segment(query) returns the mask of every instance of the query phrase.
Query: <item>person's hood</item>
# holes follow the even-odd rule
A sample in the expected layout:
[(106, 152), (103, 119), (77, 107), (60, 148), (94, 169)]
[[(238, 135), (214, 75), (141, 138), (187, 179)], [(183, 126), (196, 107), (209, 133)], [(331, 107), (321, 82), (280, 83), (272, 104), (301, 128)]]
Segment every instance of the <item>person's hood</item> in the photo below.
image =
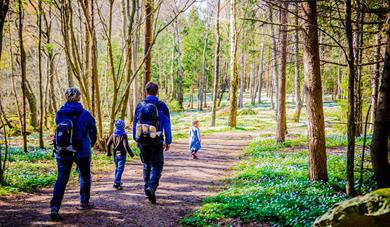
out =
[(63, 114), (68, 116), (78, 114), (83, 111), (83, 107), (81, 103), (77, 102), (67, 102), (61, 107), (60, 112)]
[(151, 95), (150, 95), (146, 97), (145, 100), (146, 102), (157, 103), (159, 101), (158, 97)]

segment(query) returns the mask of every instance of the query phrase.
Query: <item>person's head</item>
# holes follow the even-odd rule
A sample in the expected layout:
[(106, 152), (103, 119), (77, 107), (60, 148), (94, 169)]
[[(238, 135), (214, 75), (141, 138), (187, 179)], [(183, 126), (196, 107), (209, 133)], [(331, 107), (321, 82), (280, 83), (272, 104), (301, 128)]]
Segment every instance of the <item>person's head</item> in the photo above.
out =
[(158, 85), (156, 83), (152, 82), (148, 82), (145, 87), (145, 89), (146, 95), (150, 95), (155, 96), (158, 94)]
[(125, 123), (124, 121), (119, 119), (120, 120), (116, 120), (115, 123), (115, 128), (118, 130), (123, 131), (125, 128)]
[(192, 126), (195, 127), (199, 127), (199, 120), (193, 120), (192, 122)]
[(69, 87), (67, 90), (66, 88), (65, 95), (67, 102), (79, 102), (81, 97), (81, 93), (79, 89), (75, 87)]

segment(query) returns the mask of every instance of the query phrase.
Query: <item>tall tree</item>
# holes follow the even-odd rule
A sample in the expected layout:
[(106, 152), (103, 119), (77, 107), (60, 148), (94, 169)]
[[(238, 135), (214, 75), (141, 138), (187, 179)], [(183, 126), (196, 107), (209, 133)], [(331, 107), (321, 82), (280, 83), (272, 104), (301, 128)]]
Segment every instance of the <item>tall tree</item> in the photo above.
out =
[(22, 94), (22, 125), (23, 145), (23, 149), (27, 154), (27, 138), (26, 123), (27, 125), (26, 118), (26, 95), (27, 91), (26, 72), (26, 55), (24, 46), (23, 35), (23, 8), (22, 1), (18, 0), (18, 17), (19, 21), (18, 32), (19, 39), (20, 59), (21, 72)]
[[(125, 61), (126, 83), (130, 83), (133, 71), (132, 70), (132, 39), (133, 29), (134, 19), (136, 11), (136, 4), (135, 0), (131, 0), (131, 11), (127, 27), (123, 30), (127, 31), (125, 49), (128, 49), (125, 53), (126, 58)], [(129, 85), (126, 89), (124, 94), (125, 96), (121, 112), (121, 119), (124, 119), (128, 106), (130, 94), (130, 87)]]
[(229, 112), (228, 125), (231, 127), (236, 127), (237, 121), (237, 94), (238, 86), (237, 63), (237, 42), (236, 19), (236, 0), (230, 0), (230, 36), (229, 34), (230, 40), (230, 103)]
[(265, 36), (264, 31), (265, 25), (263, 25), (262, 28), (262, 37), (261, 48), (260, 59), (260, 63), (259, 67), (260, 67), (259, 71), (258, 88), (258, 101), (259, 105), (261, 103), (262, 91), (263, 84), (264, 66), (264, 54), (265, 40)]
[(380, 69), (381, 49), (381, 45), (380, 47), (381, 41), (381, 35), (379, 32), (376, 36), (376, 45), (377, 45), (375, 53), (375, 57), (376, 63), (375, 63), (373, 72), (371, 78), (371, 104), (370, 125), (370, 129), (373, 130), (375, 122), (375, 117), (377, 109), (378, 93), (378, 88), (380, 73)]
[(153, 5), (154, 0), (145, 0), (144, 3), (145, 11), (145, 15), (144, 46), (144, 59), (145, 57), (144, 66), (144, 84), (143, 88), (151, 79), (151, 75), (152, 51), (152, 45), (153, 39), (152, 35), (153, 25)]
[[(299, 29), (295, 29), (294, 39), (295, 65), (294, 71), (295, 91), (294, 96), (295, 94), (295, 111), (294, 118), (295, 122), (299, 122), (302, 106), (301, 94), (300, 77), (300, 66), (299, 45)], [(295, 11), (296, 15), (297, 15), (299, 15), (299, 7), (298, 2), (296, 2)], [(295, 25), (299, 27), (299, 20), (298, 16), (296, 16), (295, 19)]]
[(179, 104), (180, 108), (183, 108), (183, 86), (184, 74), (184, 70), (183, 65), (181, 59), (181, 55), (180, 36), (177, 18), (175, 21), (176, 43), (177, 55), (177, 59), (179, 67), (179, 81), (177, 95), (177, 100)]
[(306, 100), (308, 119), (309, 161), (309, 179), (320, 181), (327, 181), (328, 179), (326, 160), (325, 135), (322, 95), (322, 88), (320, 70), (319, 45), (318, 40), (317, 8), (316, 1), (307, 1), (302, 3), (303, 5), (303, 16), (304, 18), (302, 35), (303, 39), (303, 55), (305, 84), (307, 93)]
[(211, 126), (215, 126), (216, 116), (217, 100), (218, 88), (220, 64), (220, 45), (221, 41), (220, 26), (220, 0), (218, 0), (217, 3), (217, 7), (216, 28), (216, 37), (215, 58), (214, 74), (213, 91), (213, 100), (212, 109)]
[(203, 51), (203, 52), (202, 71), (200, 84), (199, 93), (199, 100), (200, 102), (199, 109), (203, 111), (204, 99), (206, 95), (205, 91), (206, 89), (206, 59), (208, 39), (208, 33), (209, 35), (208, 29), (208, 25), (206, 25), (205, 35), (205, 39)]
[(347, 162), (347, 172), (346, 170), (347, 177), (346, 192), (350, 195), (355, 195), (354, 182), (354, 164), (355, 142), (355, 101), (354, 97), (355, 85), (354, 86), (355, 78), (355, 73), (353, 41), (352, 22), (352, 11), (351, 0), (346, 0), (345, 5), (345, 31), (347, 42), (347, 59), (349, 72), (348, 83), (348, 123), (348, 134), (347, 132), (348, 139)]
[(5, 25), (5, 19), (9, 9), (9, 0), (0, 0), (0, 34), (0, 59), (1, 61), (2, 51), (3, 33), (4, 23)]
[(42, 6), (42, 1), (38, 1), (38, 9), (37, 13), (38, 17), (38, 65), (39, 85), (39, 90), (40, 110), (39, 131), (39, 144), (40, 148), (44, 148), (43, 133), (44, 110), (43, 95), (43, 90), (42, 69), (42, 15), (43, 11)]
[(375, 177), (377, 181), (380, 188), (385, 187), (390, 187), (390, 172), (389, 157), (388, 153), (389, 149), (388, 142), (390, 131), (389, 125), (390, 123), (390, 32), (389, 28), (390, 24), (390, 12), (388, 14), (384, 28), (386, 29), (386, 49), (385, 54), (384, 65), (379, 93), (379, 97), (375, 120), (373, 136), (371, 153), (372, 161)]
[[(272, 52), (272, 70), (273, 68), (271, 83), (271, 107), (276, 111), (277, 111), (275, 107), (273, 98), (274, 90), (277, 91), (277, 82), (278, 84), (277, 78), (279, 77), (278, 72), (279, 72), (277, 68), (278, 64), (277, 53), (278, 50), (276, 41), (277, 39), (274, 28), (274, 25), (273, 20), (274, 22), (273, 15), (273, 10), (271, 5), (269, 8), (270, 29), (271, 38), (272, 42), (272, 48), (271, 46)], [(278, 100), (278, 93), (276, 92), (275, 97), (276, 95), (276, 100)]]
[(288, 2), (284, 2), (281, 11), (281, 25), (280, 30), (281, 37), (279, 47), (280, 45), (280, 54), (281, 60), (279, 68), (279, 73), (280, 71), (279, 78), (278, 88), (277, 111), (277, 118), (276, 137), (276, 141), (279, 143), (284, 142), (285, 138), (286, 130), (286, 75), (287, 53), (287, 18)]

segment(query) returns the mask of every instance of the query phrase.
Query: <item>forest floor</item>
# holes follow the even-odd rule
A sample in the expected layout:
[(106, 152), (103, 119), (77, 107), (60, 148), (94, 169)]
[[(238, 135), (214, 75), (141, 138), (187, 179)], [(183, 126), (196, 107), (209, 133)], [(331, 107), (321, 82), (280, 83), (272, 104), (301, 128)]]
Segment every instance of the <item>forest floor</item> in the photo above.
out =
[(85, 211), (76, 210), (79, 203), (79, 187), (77, 181), (68, 185), (60, 212), (62, 219), (58, 222), (52, 222), (49, 218), (49, 202), (51, 198), (52, 188), (43, 188), (31, 193), (21, 193), (0, 198), (0, 226), (33, 225), (61, 225), (73, 226), (77, 225), (98, 226), (177, 226), (179, 220), (199, 207), (202, 200), (210, 196), (214, 195), (224, 187), (223, 180), (232, 175), (231, 167), (237, 162), (245, 147), (256, 137), (256, 133), (252, 131), (236, 131), (232, 132), (220, 132), (207, 135), (202, 138), (203, 147), (199, 155), (199, 160), (190, 159), (187, 149), (187, 139), (180, 139), (175, 141), (170, 151), (165, 153), (165, 164), (157, 195), (157, 205), (152, 205), (145, 197), (143, 191), (142, 165), (139, 159), (128, 161), (122, 180), (124, 184), (124, 191), (113, 190), (113, 172), (102, 172), (93, 174), (93, 182), (91, 200), (96, 205), (96, 209)]

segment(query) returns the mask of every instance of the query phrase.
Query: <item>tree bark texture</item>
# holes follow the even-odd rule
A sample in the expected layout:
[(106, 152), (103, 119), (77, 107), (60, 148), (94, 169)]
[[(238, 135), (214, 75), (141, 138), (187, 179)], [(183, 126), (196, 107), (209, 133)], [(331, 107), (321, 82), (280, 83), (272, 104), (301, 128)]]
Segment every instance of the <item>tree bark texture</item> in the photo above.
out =
[(326, 159), (325, 141), (324, 118), (322, 102), (322, 88), (320, 70), (319, 47), (318, 41), (317, 8), (315, 1), (309, 1), (307, 2), (303, 2), (303, 16), (305, 19), (303, 25), (303, 54), (305, 84), (307, 93), (306, 102), (308, 118), (308, 130), (309, 152), (309, 179), (319, 181), (327, 181), (328, 179)]
[(144, 79), (143, 88), (150, 80), (151, 82), (151, 70), (152, 58), (152, 54), (151, 47), (152, 49), (152, 44), (153, 16), (153, 4), (154, 0), (146, 0), (144, 1), (145, 7), (145, 15), (144, 46), (144, 56), (145, 60), (144, 65)]
[(347, 42), (347, 59), (349, 71), (348, 86), (348, 120), (347, 124), (348, 130), (347, 137), (348, 137), (347, 160), (347, 166), (346, 177), (347, 181), (346, 186), (346, 193), (353, 196), (355, 194), (354, 181), (354, 164), (355, 142), (355, 100), (354, 96), (355, 88), (355, 72), (353, 43), (352, 20), (352, 12), (351, 0), (346, 0), (345, 5), (345, 30)]
[(287, 18), (288, 2), (283, 2), (283, 8), (285, 8), (281, 10), (281, 21), (282, 25), (280, 28), (281, 37), (279, 47), (280, 45), (280, 54), (281, 60), (279, 68), (279, 75), (278, 92), (277, 107), (278, 105), (277, 112), (277, 118), (276, 137), (276, 141), (279, 143), (284, 142), (286, 133), (286, 75), (287, 53)]
[(386, 46), (384, 66), (382, 76), (381, 83), (379, 91), (379, 96), (376, 114), (375, 121), (372, 144), (371, 154), (374, 173), (379, 188), (390, 187), (390, 169), (388, 153), (389, 148), (388, 143), (390, 131), (389, 125), (390, 123), (390, 32), (389, 28), (390, 24), (390, 12), (387, 18), (385, 27), (386, 29)]
[(238, 86), (237, 63), (237, 43), (236, 20), (236, 0), (230, 0), (230, 101), (229, 112), (228, 125), (231, 127), (236, 127), (237, 123), (237, 94)]

